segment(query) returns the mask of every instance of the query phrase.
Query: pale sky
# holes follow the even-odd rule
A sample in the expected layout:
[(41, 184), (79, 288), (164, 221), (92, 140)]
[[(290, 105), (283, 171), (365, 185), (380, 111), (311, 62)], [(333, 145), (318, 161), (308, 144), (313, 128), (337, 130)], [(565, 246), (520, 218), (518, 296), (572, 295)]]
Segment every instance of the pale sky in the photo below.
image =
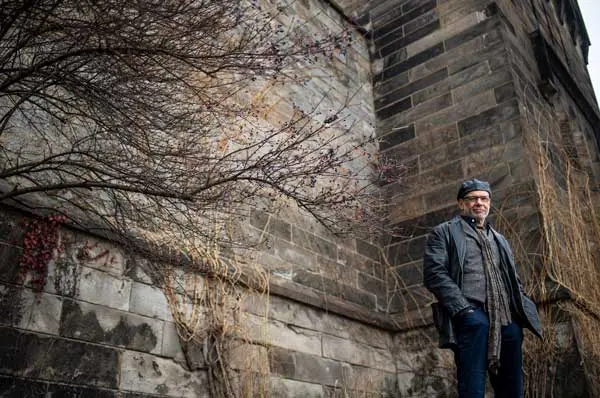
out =
[(578, 0), (579, 4), (591, 42), (591, 45), (589, 49), (588, 68), (595, 92), (597, 98), (600, 99), (600, 0)]

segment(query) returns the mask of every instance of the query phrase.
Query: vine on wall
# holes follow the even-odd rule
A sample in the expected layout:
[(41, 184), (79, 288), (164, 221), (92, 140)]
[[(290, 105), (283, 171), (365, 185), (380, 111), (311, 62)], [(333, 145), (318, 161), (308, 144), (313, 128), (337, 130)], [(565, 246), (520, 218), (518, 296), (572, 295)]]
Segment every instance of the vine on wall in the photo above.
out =
[(23, 253), (19, 264), (20, 276), (24, 282), (29, 275), (32, 288), (36, 293), (42, 291), (47, 282), (48, 270), (48, 265), (57, 251), (62, 249), (60, 242), (59, 228), (65, 221), (65, 217), (61, 215), (38, 218), (28, 218), (23, 221), (23, 226), (25, 231), (23, 237)]

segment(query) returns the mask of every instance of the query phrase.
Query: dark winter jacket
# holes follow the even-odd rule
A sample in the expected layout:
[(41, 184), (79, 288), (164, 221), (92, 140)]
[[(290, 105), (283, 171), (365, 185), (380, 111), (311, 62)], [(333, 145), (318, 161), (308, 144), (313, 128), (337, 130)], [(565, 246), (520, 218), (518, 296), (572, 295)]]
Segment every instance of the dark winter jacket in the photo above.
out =
[[(440, 336), (440, 348), (450, 348), (456, 343), (454, 332), (451, 320), (453, 316), (473, 305), (463, 296), (462, 289), (463, 268), (466, 252), (466, 236), (462, 226), (461, 217), (456, 217), (451, 220), (441, 224), (434, 228), (428, 237), (425, 247), (424, 260), (424, 286), (434, 294), (438, 301), (432, 305), (433, 319)], [(513, 254), (504, 236), (492, 229), (493, 234), (500, 250), (501, 268), (515, 312), (521, 324), (540, 337), (542, 333), (540, 321), (535, 303), (524, 295), (522, 285), (517, 274)]]

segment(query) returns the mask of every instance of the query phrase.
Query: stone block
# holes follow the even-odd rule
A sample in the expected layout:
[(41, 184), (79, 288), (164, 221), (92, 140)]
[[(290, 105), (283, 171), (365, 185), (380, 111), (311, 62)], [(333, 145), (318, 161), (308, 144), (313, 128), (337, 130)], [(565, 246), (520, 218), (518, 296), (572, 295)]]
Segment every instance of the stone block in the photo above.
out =
[(129, 303), (129, 311), (141, 315), (152, 318), (156, 318), (167, 321), (172, 322), (173, 318), (168, 303), (167, 299), (164, 293), (160, 288), (136, 282), (133, 282), (131, 289), (131, 299)]
[(207, 374), (201, 371), (191, 372), (187, 371), (179, 365), (170, 360), (147, 354), (129, 351), (123, 351), (122, 360), (119, 367), (120, 371), (120, 381), (119, 386), (121, 390), (151, 394), (170, 397), (209, 398)]
[(22, 296), (23, 296), (23, 288), (19, 286), (0, 284), (0, 325), (14, 325), (22, 322), (24, 313), (24, 308)]
[(292, 239), (293, 243), (302, 247), (306, 248), (331, 259), (337, 259), (337, 247), (335, 243), (326, 240), (318, 236), (301, 229), (294, 226), (292, 229)]
[(108, 398), (121, 398), (122, 396), (115, 391), (99, 388), (87, 387), (59, 384), (7, 376), (0, 376), (0, 396), (7, 398), (63, 397)]
[(344, 339), (351, 340), (367, 345), (379, 348), (385, 349), (389, 348), (391, 340), (388, 332), (347, 318), (332, 314), (327, 314), (323, 319), (323, 331), (328, 334), (339, 337)]
[(261, 231), (265, 231), (270, 234), (277, 236), (288, 241), (291, 241), (291, 227), (289, 223), (278, 218), (268, 213), (258, 210), (251, 211), (250, 224)]
[(446, 68), (444, 68), (429, 75), (398, 88), (380, 97), (375, 100), (375, 109), (386, 107), (393, 103), (410, 95), (435, 84), (443, 80), (448, 77), (448, 72)]
[(453, 89), (453, 95), (456, 103), (462, 102), (489, 89), (494, 89), (495, 93), (495, 98), (498, 103), (503, 101), (498, 101), (499, 95), (505, 99), (509, 98), (508, 93), (504, 87), (500, 93), (499, 92), (498, 86), (506, 87), (503, 84), (512, 80), (512, 75), (508, 69), (503, 69), (488, 74), (484, 74), (480, 77), (472, 80), (461, 86)]
[[(388, 85), (391, 87), (398, 87), (400, 82), (391, 80), (388, 80), (398, 75), (403, 74), (411, 69), (428, 61), (438, 56), (444, 52), (444, 48), (443, 43), (439, 43), (418, 53), (409, 58), (403, 57), (399, 57), (400, 52), (395, 53), (385, 58), (384, 63), (384, 68), (382, 72), (374, 76), (374, 82), (380, 84), (376, 86), (375, 94), (379, 95), (390, 90), (388, 89), (382, 89), (382, 85)], [(410, 81), (407, 74), (406, 77), (406, 82)], [(442, 66), (441, 66), (435, 70), (439, 70)]]
[[(383, 58), (411, 44), (431, 34), (440, 28), (440, 23), (438, 19), (428, 24), (394, 41), (388, 42), (382, 42), (380, 47), (374, 55), (377, 58)], [(420, 51), (412, 52), (408, 51), (413, 55)], [(428, 45), (423, 48), (429, 47)]]
[[(423, 21), (423, 16), (432, 13), (429, 11), (433, 10), (436, 4), (435, 0), (427, 0), (418, 6), (399, 16), (398, 18), (390, 20), (384, 25), (373, 30), (373, 37), (379, 39), (398, 29), (401, 31), (403, 30), (408, 33), (412, 32), (417, 28), (421, 27), (427, 24), (427, 17)], [(414, 22), (418, 17), (420, 19), (420, 23)], [(405, 27), (402, 29), (405, 24), (410, 26)], [(428, 21), (432, 23), (432, 20)]]
[(488, 90), (464, 102), (452, 105), (448, 100), (439, 104), (425, 105), (431, 102), (442, 101), (438, 99), (431, 100), (418, 105), (415, 109), (423, 106), (423, 109), (417, 114), (404, 116), (411, 121), (416, 117), (424, 117), (416, 123), (417, 136), (422, 131), (432, 130), (449, 124), (479, 113), (496, 105), (495, 97), (493, 90)]
[[(457, 65), (467, 65), (471, 62), (481, 59), (481, 55), (490, 51), (498, 49), (505, 49), (500, 32), (496, 29), (483, 36), (477, 37), (453, 49), (431, 59), (412, 68), (409, 73), (409, 79), (412, 80), (420, 78), (435, 71), (447, 66), (450, 72), (454, 72), (461, 69)], [(437, 44), (443, 47), (443, 43)]]
[(429, 24), (434, 22), (439, 19), (439, 16), (436, 9), (427, 9), (434, 1), (429, 1), (422, 6), (427, 12), (423, 13), (418, 16), (413, 17), (409, 22), (405, 24), (403, 29), (405, 34), (409, 34), (418, 29)]
[(124, 276), (133, 280), (134, 281), (143, 283), (148, 284), (152, 284), (160, 279), (157, 273), (157, 269), (161, 266), (158, 264), (154, 264), (148, 260), (140, 256), (132, 255), (129, 259), (127, 263), (127, 268), (124, 273)]
[(351, 251), (340, 250), (338, 253), (338, 263), (342, 266), (359, 271), (372, 274), (374, 265), (379, 262), (372, 259)]
[(497, 103), (501, 103), (516, 96), (516, 91), (514, 85), (514, 83), (510, 82), (494, 89)]
[(394, 196), (397, 195), (405, 195), (413, 193), (421, 187), (434, 187), (444, 183), (447, 181), (458, 180), (464, 176), (463, 161), (460, 159), (426, 171), (418, 175), (409, 177), (404, 180), (389, 186), (387, 193)]
[(0, 281), (9, 282), (15, 282), (20, 269), (19, 264), (21, 260), (23, 236), (24, 232), (23, 228), (19, 223), (19, 216), (15, 214), (9, 213), (4, 210), (0, 214)]
[(271, 397), (276, 398), (324, 398), (324, 394), (322, 386), (318, 384), (309, 383), (275, 377), (271, 377), (271, 387), (270, 389)]
[(64, 337), (123, 347), (139, 351), (161, 354), (164, 322), (155, 319), (118, 311), (104, 307), (74, 300), (66, 299), (63, 304), (63, 309), (60, 321), (60, 335)]
[(353, 303), (358, 304), (369, 309), (375, 310), (377, 307), (377, 302), (376, 295), (370, 292), (365, 291), (351, 286), (340, 284), (339, 287), (340, 291), (339, 296), (344, 299)]
[[(336, 261), (325, 258), (319, 257), (318, 261), (319, 263), (319, 268), (327, 275), (336, 280), (340, 283), (356, 287), (358, 270), (345, 264), (340, 261)], [(364, 267), (368, 273), (372, 274), (372, 268), (370, 263)]]
[(268, 297), (257, 293), (253, 293), (244, 298), (243, 308), (254, 315), (263, 316), (267, 313), (269, 319), (311, 330), (320, 331), (324, 330), (324, 322), (323, 318), (325, 315), (323, 311), (299, 303), (288, 299), (275, 296)]
[(118, 382), (119, 352), (111, 348), (57, 338), (22, 332), (15, 329), (0, 327), (0, 372), (6, 374), (27, 378), (38, 379), (81, 385), (111, 388), (116, 388)]
[(315, 273), (303, 270), (295, 270), (293, 273), (292, 280), (296, 283), (333, 295), (337, 295), (339, 293), (338, 282), (337, 280), (327, 277), (324, 273), (320, 272)]
[(280, 239), (274, 239), (271, 247), (269, 251), (286, 262), (308, 269), (313, 269), (317, 264), (316, 258), (317, 258), (316, 253)]
[(77, 290), (75, 297), (81, 300), (125, 311), (129, 311), (129, 302), (132, 285), (130, 280), (115, 277), (110, 274), (92, 268), (82, 267)]
[(62, 298), (46, 293), (35, 293), (29, 289), (24, 288), (21, 293), (20, 303), (13, 303), (13, 305), (19, 305), (22, 310), (22, 315), (19, 322), (15, 323), (18, 328), (50, 334), (58, 335), (61, 312), (63, 308), (63, 302)]
[(415, 106), (439, 96), (441, 96), (450, 93), (450, 81), (446, 80), (441, 81), (441, 82), (428, 87), (418, 92), (413, 95), (413, 103)]
[(185, 355), (183, 351), (180, 338), (176, 328), (175, 324), (171, 322), (163, 322), (163, 337), (162, 342), (161, 355), (167, 357), (172, 358), (178, 363), (183, 364), (186, 362)]
[(423, 309), (430, 305), (434, 300), (433, 296), (422, 286), (414, 286), (412, 287), (402, 288), (390, 294), (390, 300), (388, 304), (388, 311), (391, 313), (402, 313), (407, 315), (416, 310)]
[(422, 196), (416, 196), (418, 197), (397, 199), (398, 200), (398, 204), (392, 207), (390, 213), (390, 223), (398, 223), (402, 221), (407, 219), (411, 219), (421, 214), (425, 211), (425, 205)]
[(335, 360), (347, 362), (351, 364), (359, 365), (387, 371), (394, 372), (395, 368), (393, 357), (389, 351), (368, 346), (357, 342), (328, 335), (323, 335), (323, 356)]
[(367, 274), (359, 273), (358, 278), (358, 286), (359, 288), (368, 292), (374, 294), (379, 297), (385, 297), (386, 292), (387, 288), (385, 281)]
[(423, 265), (421, 260), (417, 260), (415, 261), (397, 266), (390, 270), (390, 280), (394, 282), (391, 287), (393, 290), (423, 284)]
[(424, 125), (427, 122), (417, 122), (416, 126), (417, 136), (420, 131), (426, 129), (433, 129), (452, 122), (452, 110), (456, 111), (456, 107), (452, 107), (453, 102), (451, 94), (449, 93), (421, 103), (406, 111), (395, 115), (385, 120), (378, 122), (378, 127), (381, 134), (385, 134), (398, 127), (405, 126), (418, 120), (430, 115), (430, 122)]
[(315, 355), (321, 355), (321, 338), (320, 333), (311, 330), (298, 327), (272, 320), (250, 314), (245, 314), (240, 331), (241, 337), (248, 339), (253, 342), (267, 344), (305, 353)]
[(453, 203), (453, 205), (437, 210), (429, 211), (417, 217), (403, 221), (393, 226), (393, 236), (390, 243), (400, 242), (418, 236), (426, 234), (435, 226), (443, 222), (448, 220), (457, 214), (458, 208)]
[(377, 109), (375, 113), (378, 118), (383, 120), (392, 116), (395, 114), (404, 112), (413, 107), (412, 98), (406, 98), (395, 103), (384, 108)]
[(358, 239), (356, 242), (357, 248), (357, 252), (362, 255), (367, 257), (375, 261), (379, 261), (381, 255), (381, 251), (379, 247), (375, 244), (367, 242), (363, 240)]
[(519, 115), (519, 109), (517, 99), (512, 99), (492, 108), (486, 110), (469, 117), (458, 122), (458, 127), (460, 135), (463, 137), (472, 133), (482, 128), (482, 126), (491, 126), (494, 124), (507, 121)]
[(344, 364), (340, 362), (327, 359), (317, 356), (294, 352), (279, 348), (274, 348), (269, 351), (269, 362), (273, 373), (277, 375), (296, 380), (333, 386), (340, 383), (344, 376)]
[(388, 249), (388, 261), (394, 265), (398, 265), (408, 263), (422, 258), (423, 254), (424, 246), (426, 239), (426, 235), (421, 235), (421, 236), (407, 240), (401, 242), (391, 246)]
[(443, 164), (463, 157), (467, 158), (476, 154), (490, 149), (503, 144), (503, 135), (499, 130), (499, 126), (486, 126), (485, 130), (465, 137), (459, 140), (452, 142), (433, 151), (425, 153), (420, 156), (420, 162), (421, 170), (428, 170), (440, 164)]
[(66, 233), (63, 238), (65, 242), (65, 252), (71, 262), (80, 264), (86, 267), (97, 269), (108, 273), (116, 277), (122, 276), (126, 267), (126, 258), (123, 253), (123, 251), (112, 243), (91, 237), (78, 234)]

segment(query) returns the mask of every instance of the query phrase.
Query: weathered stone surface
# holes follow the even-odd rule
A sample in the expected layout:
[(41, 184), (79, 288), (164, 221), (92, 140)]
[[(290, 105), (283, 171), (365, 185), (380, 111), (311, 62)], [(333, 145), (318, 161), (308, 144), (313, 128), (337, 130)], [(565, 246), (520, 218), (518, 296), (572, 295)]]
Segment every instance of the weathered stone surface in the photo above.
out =
[(395, 146), (401, 143), (414, 138), (415, 136), (415, 131), (414, 124), (410, 124), (412, 125), (396, 128), (389, 134), (385, 136), (381, 137), (380, 146), (380, 150), (385, 150)]
[(375, 93), (380, 94), (384, 91), (390, 91), (380, 88), (385, 84), (393, 85), (397, 87), (399, 82), (386, 80), (407, 71), (416, 66), (424, 63), (431, 59), (436, 57), (444, 52), (443, 43), (439, 43), (407, 59), (399, 59), (398, 55), (395, 53), (385, 58), (383, 71), (374, 77), (375, 83), (385, 81), (377, 86)]
[(0, 327), (0, 369), (0, 373), (35, 379), (42, 379), (81, 385), (113, 388), (117, 387), (118, 378), (119, 352), (110, 348), (52, 337), (43, 336), (31, 333), (26, 333), (10, 328)]
[(519, 115), (519, 110), (517, 100), (511, 100), (497, 106), (465, 119), (458, 122), (459, 133), (463, 136), (471, 134), (475, 131), (482, 128), (482, 126), (490, 126), (494, 124), (506, 121)]
[(425, 244), (426, 236), (423, 235), (418, 237), (403, 241), (388, 248), (389, 252), (388, 260), (394, 265), (398, 265), (414, 261), (420, 259), (423, 254), (423, 249)]
[(375, 57), (380, 58), (387, 56), (398, 50), (411, 44), (437, 30), (440, 28), (440, 24), (437, 19), (429, 24), (422, 27), (416, 30), (411, 33), (391, 42), (381, 43), (382, 45), (376, 52), (374, 55)]
[(407, 317), (412, 311), (425, 308), (434, 301), (432, 294), (423, 287), (421, 286), (414, 286), (410, 287), (399, 287), (399, 289), (390, 293), (390, 297), (388, 305), (388, 311), (391, 313), (404, 313)]
[(425, 153), (419, 157), (421, 170), (428, 170), (441, 164), (447, 163), (455, 159), (459, 159), (462, 157), (467, 157), (478, 152), (487, 150), (496, 146), (503, 144), (503, 136), (496, 126), (488, 127), (487, 129), (472, 135), (463, 138), (440, 147), (433, 151)]
[(321, 334), (313, 330), (306, 329), (257, 316), (250, 314), (246, 314), (243, 318), (240, 332), (242, 337), (247, 338), (254, 342), (263, 343), (309, 354), (316, 355), (321, 355)]
[(82, 267), (77, 290), (76, 298), (93, 303), (126, 311), (129, 310), (129, 300), (132, 286), (130, 281), (115, 277), (107, 273), (90, 268)]
[(387, 370), (385, 371), (394, 372), (395, 368), (391, 354), (386, 350), (377, 349), (357, 342), (328, 335), (323, 335), (323, 357), (346, 362), (353, 364), (365, 366), (376, 369)]
[(172, 358), (178, 363), (182, 364), (186, 361), (184, 353), (182, 349), (181, 343), (175, 324), (171, 322), (164, 322), (163, 326), (161, 355), (167, 357)]
[(168, 305), (167, 299), (162, 290), (156, 287), (136, 282), (132, 282), (131, 295), (129, 306), (130, 312), (131, 312), (152, 318), (156, 318), (171, 322), (173, 321), (172, 315)]
[(321, 272), (315, 272), (317, 273), (301, 270), (295, 270), (291, 279), (295, 282), (308, 287), (335, 295), (339, 294), (339, 286), (338, 281), (327, 277)]
[(251, 212), (250, 222), (253, 226), (261, 231), (265, 231), (288, 241), (291, 241), (291, 227), (289, 223), (282, 220), (274, 216), (262, 211), (256, 210)]
[(376, 112), (376, 116), (380, 119), (385, 119), (390, 117), (398, 113), (404, 112), (409, 109), (413, 106), (411, 98), (406, 98), (404, 99), (384, 108), (378, 109)]
[(397, 288), (404, 287), (409, 287), (422, 284), (423, 280), (423, 268), (421, 259), (416, 261), (400, 265), (393, 268), (390, 272), (394, 274), (388, 277), (394, 282), (396, 282), (392, 284)]
[(125, 257), (122, 250), (114, 245), (106, 241), (71, 233), (63, 233), (63, 240), (66, 241), (65, 250), (71, 262), (80, 264), (86, 267), (94, 268), (108, 273), (118, 277), (122, 275), (127, 266)]
[[(406, 220), (394, 226), (394, 236), (391, 241), (392, 243), (401, 241), (408, 238), (411, 238), (428, 233), (431, 228), (449, 219), (457, 213), (457, 207), (454, 205), (437, 210), (430, 211), (412, 219)], [(494, 191), (494, 197), (496, 197), (496, 191)]]
[(461, 103), (452, 105), (453, 104), (447, 101), (439, 105), (433, 106), (434, 112), (441, 109), (441, 112), (433, 113), (430, 105), (425, 105), (436, 100), (436, 99), (425, 102), (414, 108), (424, 106), (424, 109), (418, 115), (407, 115), (408, 120), (415, 119), (415, 116), (423, 117), (424, 118), (416, 123), (417, 136), (422, 131), (430, 130), (450, 124), (469, 116), (490, 108), (496, 105), (495, 97), (492, 89), (488, 90)]
[(97, 305), (66, 299), (63, 304), (62, 315), (60, 319), (60, 335), (66, 337), (111, 345), (120, 346), (135, 350), (160, 354), (162, 346), (163, 328), (163, 322), (155, 319), (118, 311)]
[(292, 239), (293, 243), (300, 246), (311, 250), (319, 254), (332, 259), (337, 259), (337, 246), (332, 242), (326, 240), (316, 235), (310, 233), (294, 226), (292, 229)]
[(306, 381), (330, 386), (338, 384), (344, 379), (349, 367), (341, 362), (331, 360), (316, 356), (290, 351), (280, 348), (272, 348), (269, 352), (269, 362), (273, 373), (283, 377), (301, 381)]
[(358, 304), (369, 309), (375, 310), (377, 307), (377, 300), (376, 295), (370, 292), (361, 290), (347, 285), (339, 285), (340, 292), (338, 296), (350, 302)]
[[(453, 88), (453, 94), (457, 103), (464, 101), (489, 89), (494, 88), (496, 101), (499, 103), (503, 101), (498, 101), (499, 97), (498, 89), (497, 88), (507, 82), (512, 80), (512, 77), (508, 68), (494, 73), (484, 74), (479, 77), (474, 79), (459, 87)], [(503, 98), (508, 98), (508, 95)]]
[(42, 397), (63, 398), (71, 397), (94, 398), (120, 398), (116, 391), (97, 388), (74, 386), (30, 380), (7, 376), (0, 376), (0, 395), (4, 398), (33, 398)]
[(271, 377), (271, 386), (270, 393), (273, 398), (323, 398), (324, 396), (322, 385), (285, 379), (276, 377)]
[(19, 270), (19, 266), (22, 250), (21, 246), (23, 239), (24, 230), (19, 224), (20, 215), (7, 212), (4, 210), (0, 215), (0, 244), (0, 277), (0, 281), (10, 282), (14, 282)]
[(13, 325), (23, 329), (34, 331), (57, 335), (59, 330), (59, 322), (61, 315), (61, 310), (63, 307), (63, 298), (44, 293), (35, 293), (29, 289), (23, 289), (20, 296), (20, 302), (13, 302), (7, 304), (22, 308), (22, 313), (19, 321)]
[(123, 351), (120, 367), (120, 379), (119, 386), (122, 390), (160, 395), (170, 397), (209, 398), (207, 387), (207, 376), (205, 372), (188, 372), (179, 365), (172, 361), (147, 354), (129, 351)]
[[(372, 34), (374, 38), (378, 39), (387, 35), (391, 32), (398, 29), (402, 31), (402, 26), (406, 24), (415, 24), (414, 20), (431, 10), (433, 10), (436, 4), (435, 0), (428, 0), (418, 6), (396, 18), (389, 21), (384, 25), (373, 30)], [(421, 21), (421, 26), (424, 25)], [(413, 28), (408, 30), (414, 30)]]
[(398, 88), (376, 99), (375, 104), (376, 109), (385, 107), (416, 92), (428, 87), (443, 80), (448, 77), (448, 72), (446, 68), (444, 68), (429, 75), (404, 86)]
[(308, 269), (314, 269), (317, 263), (316, 262), (317, 255), (313, 252), (293, 244), (280, 239), (274, 239), (270, 250), (272, 254), (277, 256), (286, 262)]

